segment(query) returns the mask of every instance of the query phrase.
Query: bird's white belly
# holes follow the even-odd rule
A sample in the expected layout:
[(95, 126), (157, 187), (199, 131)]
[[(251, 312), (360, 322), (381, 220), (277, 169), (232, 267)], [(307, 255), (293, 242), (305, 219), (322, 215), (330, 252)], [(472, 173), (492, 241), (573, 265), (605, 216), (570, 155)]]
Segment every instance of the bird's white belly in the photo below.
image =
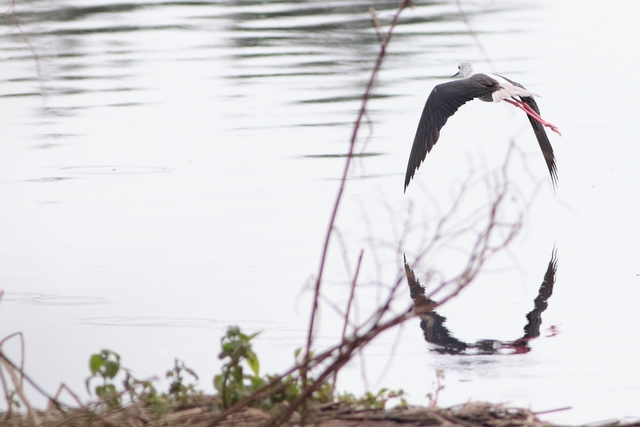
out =
[(499, 75), (484, 73), (484, 74), (493, 79), (497, 81), (500, 85), (501, 89), (492, 93), (493, 102), (499, 102), (504, 99), (513, 97), (517, 96), (526, 97), (531, 97), (535, 96), (535, 94), (525, 89), (515, 85)]

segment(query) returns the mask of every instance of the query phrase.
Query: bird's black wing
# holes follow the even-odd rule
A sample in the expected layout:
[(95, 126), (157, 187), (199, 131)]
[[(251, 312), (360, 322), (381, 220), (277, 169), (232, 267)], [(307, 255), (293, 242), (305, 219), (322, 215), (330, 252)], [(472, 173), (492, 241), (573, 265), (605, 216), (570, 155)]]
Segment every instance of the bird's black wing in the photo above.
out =
[(468, 78), (449, 82), (438, 85), (433, 89), (427, 100), (420, 119), (412, 147), (405, 177), (405, 191), (414, 174), (438, 140), (441, 128), (445, 125), (449, 117), (453, 115), (459, 108), (467, 102), (476, 98), (489, 95), (500, 88), (499, 83), (484, 74), (477, 74)]
[[(527, 116), (537, 139), (546, 163), (554, 186), (557, 187), (558, 178), (554, 152), (543, 125), (528, 114)], [(529, 106), (540, 116), (540, 111), (534, 98), (532, 97), (520, 97), (522, 101)], [(513, 84), (522, 88), (525, 89), (521, 84), (505, 78), (507, 80)]]
[[(555, 187), (557, 187), (558, 176), (557, 173), (557, 168), (555, 160), (554, 152), (543, 125), (527, 114), (530, 123), (533, 129), (544, 157), (546, 163), (551, 176), (552, 181)], [(540, 112), (538, 107), (533, 97), (521, 97), (521, 100), (528, 105), (540, 116)]]

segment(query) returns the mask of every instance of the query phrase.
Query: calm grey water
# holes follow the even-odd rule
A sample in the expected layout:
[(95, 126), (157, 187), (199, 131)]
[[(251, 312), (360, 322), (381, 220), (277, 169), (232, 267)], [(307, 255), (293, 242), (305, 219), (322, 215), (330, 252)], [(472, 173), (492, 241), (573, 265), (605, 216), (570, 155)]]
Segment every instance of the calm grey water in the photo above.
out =
[[(211, 391), (211, 378), (220, 367), (216, 350), (227, 325), (238, 324), (247, 332), (263, 331), (255, 341), (264, 373), (289, 368), (295, 349), (303, 345), (308, 317), (310, 293), (344, 158), (361, 95), (378, 49), (368, 9), (373, 6), (387, 23), (397, 2), (372, 1), (230, 2), (140, 2), (116, 3), (28, 1), (14, 5), (23, 38), (10, 14), (2, 16), (0, 86), (0, 289), (6, 291), (0, 305), (0, 336), (22, 330), (26, 341), (26, 371), (51, 393), (63, 382), (82, 394), (89, 355), (106, 347), (117, 352), (139, 378), (163, 374), (178, 356), (201, 375), (200, 386)], [(638, 4), (616, 0), (605, 5), (568, 0), (532, 3), (499, 1), (462, 2), (468, 25), (453, 1), (419, 2), (405, 12), (394, 36), (356, 150), (369, 155), (354, 161), (330, 254), (317, 348), (334, 343), (342, 326), (331, 304), (344, 304), (359, 252), (365, 250), (355, 317), (364, 318), (401, 272), (402, 252), (415, 257), (433, 224), (450, 207), (464, 181), (473, 180), (458, 220), (486, 204), (488, 192), (483, 176), (501, 166), (512, 142), (514, 147), (507, 173), (514, 192), (506, 213), (508, 219), (526, 206), (522, 230), (509, 249), (493, 259), (471, 288), (439, 310), (451, 332), (465, 343), (481, 339), (513, 340), (521, 336), (554, 247), (558, 252), (557, 282), (542, 318), (541, 335), (526, 354), (453, 356), (436, 354), (424, 339), (418, 319), (383, 337), (340, 376), (340, 388), (355, 392), (384, 387), (405, 389), (412, 403), (425, 404), (438, 368), (445, 371), (442, 406), (478, 399), (524, 406), (540, 411), (572, 406), (543, 418), (568, 424), (640, 416), (639, 354), (635, 330), (640, 283), (638, 136), (633, 68), (638, 59)], [(402, 191), (406, 163), (422, 105), (433, 86), (446, 80), (464, 59), (520, 82), (539, 95), (543, 117), (557, 125), (564, 136), (550, 135), (557, 155), (560, 181), (555, 193), (527, 120), (510, 106), (469, 103), (451, 119), (405, 195)], [(422, 281), (430, 269), (448, 278), (456, 271), (469, 243), (454, 240), (428, 259), (412, 266)], [(15, 358), (19, 347), (14, 339), (2, 347)], [(397, 300), (400, 309), (411, 302), (406, 288)]]

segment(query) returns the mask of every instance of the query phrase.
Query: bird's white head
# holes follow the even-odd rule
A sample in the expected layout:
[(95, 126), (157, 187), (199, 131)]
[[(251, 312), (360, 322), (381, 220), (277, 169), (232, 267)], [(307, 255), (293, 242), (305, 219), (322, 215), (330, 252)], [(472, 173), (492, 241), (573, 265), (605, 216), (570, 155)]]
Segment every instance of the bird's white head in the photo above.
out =
[(460, 63), (458, 66), (458, 72), (453, 76), (451, 77), (456, 77), (460, 76), (463, 78), (467, 78), (473, 75), (473, 68), (471, 63), (465, 62), (464, 63)]

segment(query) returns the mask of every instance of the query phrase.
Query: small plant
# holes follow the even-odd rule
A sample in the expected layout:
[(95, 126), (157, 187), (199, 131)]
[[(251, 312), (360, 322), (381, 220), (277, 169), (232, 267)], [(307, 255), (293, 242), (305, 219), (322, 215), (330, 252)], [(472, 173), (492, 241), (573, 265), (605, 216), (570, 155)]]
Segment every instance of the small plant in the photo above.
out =
[(133, 402), (140, 400), (148, 403), (157, 400), (158, 394), (156, 389), (153, 384), (155, 377), (147, 380), (139, 380), (134, 377), (128, 369), (122, 368), (126, 373), (125, 379), (123, 381), (124, 389), (129, 396), (130, 401)]
[[(227, 362), (222, 366), (222, 373), (215, 376), (213, 382), (214, 386), (218, 392), (222, 407), (226, 409), (265, 383), (265, 380), (259, 377), (259, 360), (252, 348), (251, 341), (257, 334), (247, 335), (241, 332), (239, 327), (235, 326), (230, 326), (226, 334), (221, 340), (221, 346), (222, 350), (218, 357), (222, 360)], [(243, 366), (243, 361), (249, 367), (253, 375), (246, 375)]]
[[(90, 356), (90, 364), (91, 376), (86, 379), (87, 389), (91, 395), (90, 382), (95, 378), (103, 379), (101, 383), (95, 387), (94, 392), (103, 403), (110, 408), (118, 408), (123, 406), (127, 403), (141, 402), (152, 410), (158, 416), (165, 414), (173, 408), (182, 409), (196, 405), (201, 401), (203, 393), (195, 388), (195, 383), (187, 383), (185, 375), (191, 376), (197, 381), (198, 377), (194, 371), (186, 366), (182, 361), (175, 359), (174, 367), (165, 374), (170, 381), (168, 393), (158, 393), (153, 383), (157, 378), (153, 378), (145, 380), (140, 380), (134, 377), (129, 369), (122, 367), (120, 356), (111, 350), (103, 350), (99, 353)], [(114, 378), (121, 372), (125, 373), (122, 390), (117, 390)], [(123, 396), (128, 397), (128, 402), (123, 401)]]
[(177, 404), (179, 408), (185, 408), (190, 406), (193, 402), (194, 398), (198, 398), (202, 396), (202, 392), (195, 389), (195, 383), (186, 384), (184, 376), (186, 374), (192, 377), (196, 381), (198, 380), (198, 376), (193, 370), (189, 368), (181, 361), (175, 359), (174, 364), (174, 368), (166, 372), (166, 378), (171, 381), (169, 387), (168, 395), (171, 400)]
[(116, 353), (110, 350), (102, 350), (100, 353), (91, 355), (89, 366), (92, 375), (86, 379), (86, 383), (87, 391), (91, 394), (89, 384), (93, 378), (102, 378), (102, 384), (95, 387), (95, 393), (99, 399), (109, 407), (121, 407), (121, 396), (116, 390), (113, 380), (120, 370), (120, 356)]
[(352, 393), (345, 393), (337, 396), (337, 401), (341, 403), (345, 403), (350, 405), (354, 405), (357, 410), (384, 410), (387, 402), (391, 399), (399, 399), (399, 404), (395, 407), (406, 408), (408, 404), (404, 396), (404, 390), (399, 390), (395, 391), (382, 388), (375, 394), (371, 392), (366, 392), (362, 397), (356, 398)]
[[(253, 405), (270, 410), (282, 403), (292, 403), (304, 392), (304, 387), (302, 377), (297, 375), (289, 375), (285, 377), (267, 375), (261, 378), (259, 374), (259, 363), (258, 358), (252, 348), (251, 341), (257, 334), (249, 335), (242, 333), (238, 326), (229, 327), (226, 335), (221, 340), (222, 350), (218, 358), (226, 361), (222, 368), (222, 373), (214, 377), (214, 385), (219, 393), (218, 397), (221, 407), (227, 408), (267, 384), (272, 391)], [(318, 387), (309, 397), (309, 403), (320, 404), (333, 402), (351, 404), (362, 410), (369, 409), (384, 409), (387, 402), (392, 399), (400, 399), (399, 407), (406, 407), (407, 403), (402, 390), (395, 391), (384, 388), (375, 394), (368, 391), (364, 396), (358, 398), (348, 393), (335, 396), (333, 387), (328, 381)], [(300, 367), (302, 350), (298, 349), (295, 353), (296, 364)], [(243, 362), (249, 367), (253, 375), (246, 374), (243, 366)], [(312, 383), (316, 381), (313, 376), (307, 375), (307, 381)], [(314, 357), (312, 352), (309, 357)]]
[(370, 392), (366, 392), (364, 396), (359, 399), (359, 403), (365, 406), (365, 408), (370, 409), (381, 410), (385, 409), (386, 404), (388, 400), (393, 399), (400, 399), (400, 403), (396, 406), (407, 407), (407, 402), (404, 396), (403, 390), (393, 391), (395, 390), (389, 390), (383, 387), (376, 395)]
[(444, 369), (436, 369), (436, 380), (435, 385), (434, 383), (435, 388), (434, 392), (430, 392), (425, 396), (428, 398), (431, 407), (436, 407), (438, 399), (440, 392), (446, 387), (441, 383), (444, 379)]

